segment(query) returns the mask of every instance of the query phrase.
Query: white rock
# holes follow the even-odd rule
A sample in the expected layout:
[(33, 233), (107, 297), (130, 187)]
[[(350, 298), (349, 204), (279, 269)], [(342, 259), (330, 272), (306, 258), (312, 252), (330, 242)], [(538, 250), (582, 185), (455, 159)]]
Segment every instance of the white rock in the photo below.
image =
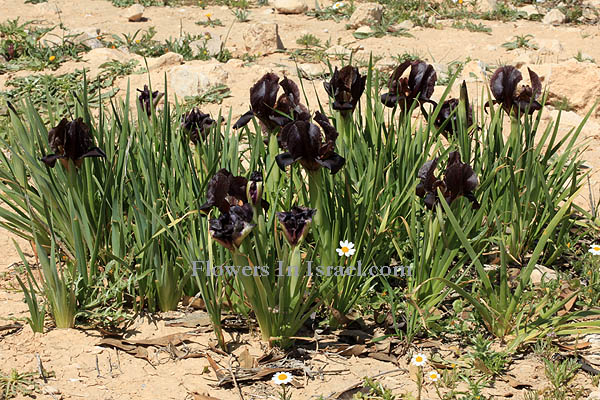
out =
[(369, 34), (372, 32), (372, 28), (369, 26), (362, 26), (355, 30), (357, 31), (354, 32), (361, 34)]
[(199, 64), (183, 65), (174, 67), (169, 70), (169, 82), (171, 86), (171, 90), (180, 98), (198, 95), (210, 86), (225, 82), (229, 74), (218, 64)]
[(600, 391), (593, 391), (595, 392), (591, 392), (587, 399), (588, 400), (600, 400)]
[(77, 28), (69, 31), (69, 35), (74, 35), (71, 39), (75, 43), (81, 43), (88, 46), (92, 49), (96, 49), (104, 47), (102, 43), (98, 38), (100, 34), (100, 29), (92, 27), (85, 27), (83, 28)]
[(546, 282), (554, 280), (558, 277), (555, 271), (551, 269), (541, 265), (536, 265), (530, 276), (531, 282), (535, 285), (541, 285), (542, 281)]
[(531, 17), (533, 15), (543, 14), (543, 12), (533, 5), (529, 5), (522, 7), (518, 8), (518, 11), (521, 12), (525, 13), (527, 17)]
[(60, 394), (60, 391), (56, 388), (52, 386), (48, 385), (47, 385), (43, 387), (43, 393), (47, 395), (56, 395)]
[(169, 52), (150, 62), (149, 63), (149, 69), (154, 70), (173, 65), (178, 65), (183, 63), (183, 56), (177, 53)]
[(270, 54), (276, 51), (284, 48), (284, 47), (278, 32), (278, 25), (273, 23), (256, 23), (258, 24), (253, 24), (246, 28), (242, 35), (246, 52), (247, 52), (253, 55), (263, 55)]
[(141, 4), (134, 4), (123, 11), (122, 15), (126, 18), (131, 22), (135, 22), (139, 21), (143, 18), (143, 14), (145, 9)]
[(497, 8), (497, 1), (495, 0), (478, 0), (478, 7), (481, 12), (492, 12), (496, 10)]
[(298, 70), (299, 68), (300, 72), (304, 74), (306, 78), (310, 78), (319, 76), (323, 75), (324, 71), (324, 69), (320, 64), (316, 64), (304, 63), (298, 65)]
[(86, 53), (82, 56), (82, 60), (88, 62), (92, 63), (96, 63), (99, 65), (113, 60), (117, 60), (123, 62), (131, 58), (130, 54), (125, 53), (119, 49), (104, 48), (100, 48), (94, 49)]
[(597, 21), (599, 18), (600, 9), (595, 9), (591, 7), (587, 7), (583, 9), (581, 20), (582, 19), (585, 21), (589, 21), (594, 22), (592, 21)]
[(489, 51), (497, 51), (498, 47), (494, 45), (487, 45), (486, 48)]
[(275, 0), (273, 4), (278, 13), (285, 14), (300, 14), (304, 12), (309, 8), (305, 0)]
[[(397, 24), (391, 25), (389, 30), (390, 32), (394, 32), (402, 30), (409, 30), (413, 28), (414, 28), (414, 23), (410, 20), (405, 20)], [(392, 30), (391, 28), (396, 28), (396, 30)]]
[(197, 71), (192, 70), (189, 66), (184, 65), (172, 69), (169, 75), (169, 82), (171, 89), (177, 97), (182, 98), (195, 96), (199, 94), (201, 89), (209, 86), (210, 82), (208, 78), (203, 74)]
[(197, 40), (190, 43), (190, 47), (194, 56), (198, 56), (200, 52), (207, 51), (208, 56), (215, 56), (219, 54), (223, 43), (219, 34), (213, 33), (209, 33), (209, 40)]
[(350, 28), (357, 28), (361, 26), (366, 25), (376, 24), (380, 22), (382, 18), (384, 9), (382, 5), (375, 3), (363, 3), (358, 5), (349, 20), (348, 24)]
[(551, 25), (558, 25), (564, 23), (566, 19), (565, 15), (559, 10), (557, 9), (553, 9), (545, 15), (542, 21), (544, 24)]

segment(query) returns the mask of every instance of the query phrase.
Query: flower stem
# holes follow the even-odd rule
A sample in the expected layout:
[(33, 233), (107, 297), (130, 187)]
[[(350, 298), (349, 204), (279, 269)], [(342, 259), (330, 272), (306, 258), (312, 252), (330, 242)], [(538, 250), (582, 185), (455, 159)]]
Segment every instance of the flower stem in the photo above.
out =
[(324, 192), (321, 169), (316, 171), (308, 171), (309, 181), (309, 190), (311, 207), (317, 210), (316, 214), (314, 218), (315, 229), (313, 229), (313, 235), (318, 235), (321, 245), (321, 255), (323, 265), (330, 265), (332, 249), (330, 245), (332, 241), (331, 225), (326, 212), (328, 206), (323, 196)]
[(275, 191), (277, 191), (279, 182), (280, 172), (275, 160), (279, 152), (279, 149), (277, 139), (277, 133), (273, 134), (270, 134), (268, 146), (268, 152), (269, 156), (268, 160), (267, 173), (266, 183), (267, 189), (272, 196), (275, 196)]

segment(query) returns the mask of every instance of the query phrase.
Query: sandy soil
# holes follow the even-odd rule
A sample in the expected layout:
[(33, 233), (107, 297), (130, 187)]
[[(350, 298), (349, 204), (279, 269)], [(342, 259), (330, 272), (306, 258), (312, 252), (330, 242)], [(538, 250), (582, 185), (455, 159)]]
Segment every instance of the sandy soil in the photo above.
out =
[[(216, 377), (206, 358), (170, 359), (165, 349), (151, 356), (149, 361), (136, 358), (121, 351), (97, 346), (101, 338), (96, 330), (51, 330), (43, 335), (35, 335), (26, 324), (21, 330), (0, 332), (0, 370), (7, 372), (13, 367), (22, 372), (38, 370), (37, 353), (45, 369), (55, 374), (42, 388), (45, 393), (36, 397), (42, 399), (184, 399), (203, 394), (222, 400), (241, 398), (235, 388), (216, 388)], [(320, 21), (305, 16), (276, 14), (268, 7), (251, 9), (249, 24), (259, 21), (276, 22), (284, 45), (289, 49), (297, 48), (296, 39), (306, 33), (357, 50), (354, 58), (367, 59), (370, 53), (383, 57), (376, 67), (384, 69), (394, 66), (392, 56), (406, 52), (417, 53), (430, 62), (446, 64), (456, 61), (481, 60), (494, 65), (524, 60), (531, 64), (555, 63), (571, 59), (579, 50), (600, 61), (599, 26), (564, 26), (554, 27), (527, 21), (508, 23), (483, 21), (492, 30), (492, 34), (476, 33), (450, 28), (451, 21), (440, 21), (441, 29), (414, 28), (410, 31), (414, 38), (391, 37), (356, 40), (345, 27), (345, 22)], [(99, 28), (104, 33), (129, 33), (155, 26), (158, 39), (178, 36), (181, 31), (196, 34), (209, 31), (225, 36), (235, 17), (224, 7), (148, 7), (144, 14), (146, 22), (128, 23), (120, 16), (121, 10), (102, 0), (58, 1), (47, 4), (56, 4), (61, 10), (60, 19), (68, 29), (91, 27)], [(292, 393), (294, 399), (309, 399), (343, 390), (364, 377), (395, 370), (377, 379), (396, 393), (411, 392), (416, 388), (407, 357), (399, 357), (398, 365), (363, 357), (343, 357), (322, 352), (313, 352), (305, 363), (313, 372), (322, 369), (323, 373), (314, 379), (298, 379)], [(248, 88), (264, 73), (270, 71), (295, 76), (296, 65), (284, 52), (259, 58), (253, 65), (243, 66), (241, 61), (234, 60), (220, 66), (227, 74), (226, 83), (233, 94), (220, 105), (207, 105), (202, 108), (213, 113), (231, 108), (234, 119), (248, 109)], [(24, 319), (28, 314), (22, 295), (16, 290), (15, 263), (20, 261), (13, 244), (14, 239), (28, 256), (32, 256), (29, 244), (0, 229), (0, 326)], [(190, 328), (167, 327), (168, 321), (186, 314), (182, 312), (138, 319), (128, 339), (137, 340), (190, 331)], [(48, 7), (26, 4), (21, 0), (0, 0), (1, 20), (18, 17), (22, 20), (42, 19), (54, 24), (60, 20)], [(548, 386), (541, 361), (529, 353), (514, 363), (509, 372), (536, 390)], [(564, 50), (550, 53), (531, 51), (507, 51), (500, 46), (515, 35), (531, 34), (540, 43), (559, 40)], [(55, 74), (61, 74), (87, 65), (94, 76), (99, 65), (114, 56), (123, 59), (136, 57), (102, 49), (84, 57), (83, 63), (67, 62)], [(277, 388), (266, 381), (241, 386), (245, 399), (277, 399)], [(223, 367), (228, 368), (228, 358), (210, 350), (209, 342), (213, 335), (209, 332), (194, 337), (188, 347), (209, 354)], [(523, 398), (524, 390), (515, 388), (508, 382), (499, 381), (485, 392), (498, 398)], [(238, 357), (246, 348), (256, 359), (265, 353), (254, 335), (245, 334), (236, 338)], [(149, 60), (150, 74), (154, 88), (163, 91), (163, 76), (175, 63)], [(225, 44), (235, 55), (243, 51), (242, 24), (235, 23)], [(309, 105), (316, 105), (316, 98), (327, 99), (320, 80), (304, 81)], [(124, 93), (129, 79), (132, 88), (140, 87), (149, 80), (147, 74), (118, 79), (116, 84)], [(583, 109), (563, 115), (563, 133), (581, 122)], [(436, 352), (449, 359), (455, 356), (452, 342), (425, 348), (427, 353)], [(208, 12), (225, 23), (222, 28), (204, 28), (196, 24)], [(600, 119), (591, 119), (581, 139), (598, 140)], [(594, 172), (600, 166), (600, 151), (592, 145), (585, 155)], [(475, 98), (482, 92), (484, 81), (470, 80), (469, 89)], [(4, 90), (8, 78), (32, 73), (22, 71), (0, 76), (0, 90)], [(580, 374), (576, 382), (589, 390), (593, 389), (588, 375)], [(591, 180), (594, 193), (598, 194), (600, 183), (595, 172)], [(423, 398), (437, 398), (432, 386), (428, 385)], [(476, 73), (476, 61), (472, 61), (467, 69)], [(578, 201), (587, 207), (587, 194)], [(556, 117), (556, 111), (550, 110), (546, 115)], [(434, 97), (441, 95), (442, 89), (438, 88)], [(188, 64), (203, 64), (196, 60)]]

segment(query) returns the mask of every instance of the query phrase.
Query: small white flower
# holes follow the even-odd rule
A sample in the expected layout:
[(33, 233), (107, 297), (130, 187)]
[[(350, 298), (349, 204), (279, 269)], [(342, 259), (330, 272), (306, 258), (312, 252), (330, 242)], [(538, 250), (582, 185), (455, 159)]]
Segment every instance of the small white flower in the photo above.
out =
[(594, 255), (600, 255), (600, 245), (595, 244), (590, 247), (589, 252), (593, 254)]
[(354, 249), (354, 245), (352, 242), (348, 241), (340, 241), (340, 248), (336, 249), (337, 252), (339, 256), (344, 256), (349, 257), (355, 254), (356, 249)]
[(427, 362), (427, 357), (426, 355), (421, 353), (418, 353), (413, 356), (411, 361), (413, 365), (418, 366), (424, 366)]
[(428, 378), (433, 382), (437, 382), (440, 377), (440, 376), (436, 371), (432, 371), (428, 373)]
[(341, 1), (338, 1), (332, 5), (332, 9), (335, 10), (337, 10), (345, 6), (345, 3)]
[(274, 374), (272, 378), (272, 380), (275, 384), (279, 385), (286, 384), (290, 383), (293, 378), (293, 375), (285, 372), (279, 372), (275, 374)]

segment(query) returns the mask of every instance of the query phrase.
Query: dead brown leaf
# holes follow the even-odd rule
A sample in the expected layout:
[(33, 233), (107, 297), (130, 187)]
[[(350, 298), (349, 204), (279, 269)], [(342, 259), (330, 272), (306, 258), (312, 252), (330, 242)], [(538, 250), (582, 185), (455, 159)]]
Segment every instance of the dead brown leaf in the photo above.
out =
[(247, 348), (244, 348), (244, 349), (240, 354), (238, 357), (239, 362), (241, 367), (244, 368), (251, 368), (255, 367), (255, 361), (254, 357), (251, 356)]
[(204, 300), (202, 298), (198, 298), (189, 296), (183, 296), (182, 303), (183, 306), (188, 307), (188, 306), (192, 308), (197, 310), (206, 308)]

